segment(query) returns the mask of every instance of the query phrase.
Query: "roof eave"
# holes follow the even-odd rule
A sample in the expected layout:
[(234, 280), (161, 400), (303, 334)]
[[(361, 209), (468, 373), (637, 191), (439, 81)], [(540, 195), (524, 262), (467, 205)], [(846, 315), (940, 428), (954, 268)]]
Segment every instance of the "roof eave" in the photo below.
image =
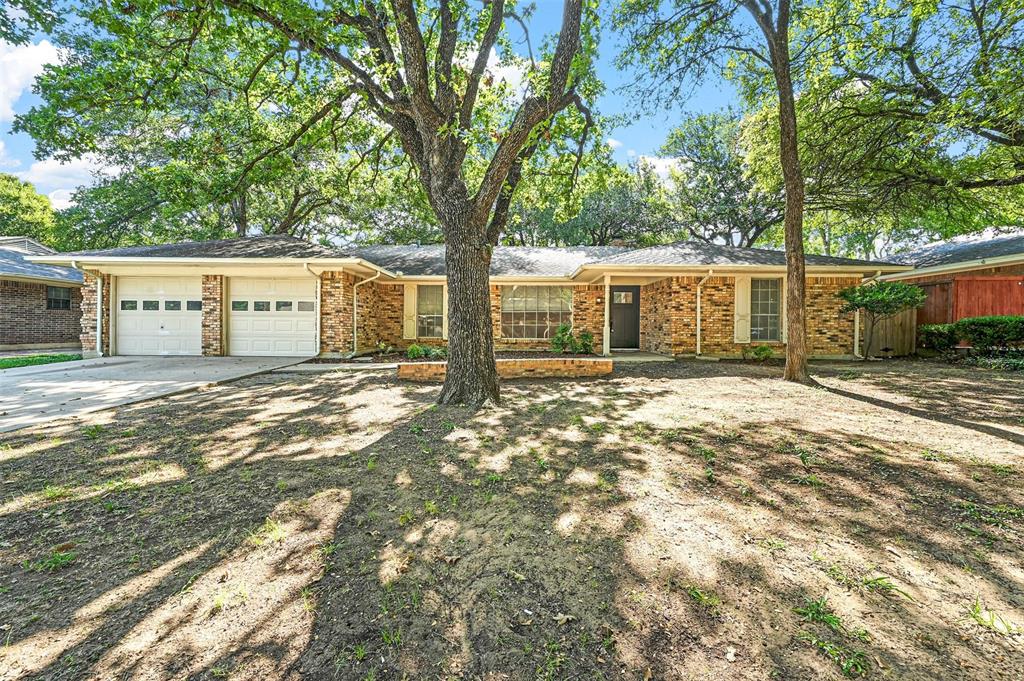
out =
[(148, 256), (76, 256), (65, 254), (29, 257), (25, 259), (35, 263), (69, 266), (73, 265), (79, 269), (107, 265), (141, 264), (184, 265), (212, 265), (216, 266), (272, 264), (301, 265), (308, 264), (320, 267), (347, 267), (358, 266), (377, 271), (388, 277), (397, 278), (396, 274), (387, 269), (361, 258), (287, 257), (255, 257), (239, 258)]
[(56, 277), (46, 277), (27, 275), (13, 274), (0, 272), (0, 279), (6, 280), (19, 281), (30, 283), (37, 283), (66, 286), (80, 287), (84, 285), (82, 281), (71, 279), (67, 279)]
[[(606, 271), (611, 273), (624, 272), (666, 272), (670, 273), (703, 272), (711, 268), (718, 272), (743, 271), (753, 270), (766, 271), (786, 271), (787, 265), (737, 264), (727, 264), (648, 265), (602, 264), (586, 264), (579, 267), (569, 278), (576, 278), (585, 271)], [(866, 263), (862, 264), (805, 265), (807, 272), (854, 272), (861, 273), (898, 272), (912, 269), (911, 265), (904, 265), (877, 263)]]
[(896, 280), (924, 276), (950, 274), (980, 268), (998, 267), (1024, 263), (1024, 253), (1019, 253), (1006, 256), (999, 256), (917, 268), (886, 275), (879, 278), (883, 280)]

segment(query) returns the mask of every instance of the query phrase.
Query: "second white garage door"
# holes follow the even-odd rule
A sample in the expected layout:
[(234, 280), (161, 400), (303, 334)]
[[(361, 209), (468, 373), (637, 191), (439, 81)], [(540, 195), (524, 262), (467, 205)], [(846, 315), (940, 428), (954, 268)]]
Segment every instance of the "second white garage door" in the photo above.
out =
[(239, 356), (312, 356), (316, 354), (316, 282), (313, 278), (298, 279), (234, 278), (229, 279), (229, 317), (228, 338), (229, 354)]

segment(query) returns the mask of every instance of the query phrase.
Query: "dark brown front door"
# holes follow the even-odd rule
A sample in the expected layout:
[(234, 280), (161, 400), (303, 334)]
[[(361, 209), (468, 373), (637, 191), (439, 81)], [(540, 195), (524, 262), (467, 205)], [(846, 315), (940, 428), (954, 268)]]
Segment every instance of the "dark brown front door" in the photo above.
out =
[(639, 349), (639, 306), (640, 286), (611, 286), (610, 322), (611, 326), (610, 344), (612, 348), (631, 349)]

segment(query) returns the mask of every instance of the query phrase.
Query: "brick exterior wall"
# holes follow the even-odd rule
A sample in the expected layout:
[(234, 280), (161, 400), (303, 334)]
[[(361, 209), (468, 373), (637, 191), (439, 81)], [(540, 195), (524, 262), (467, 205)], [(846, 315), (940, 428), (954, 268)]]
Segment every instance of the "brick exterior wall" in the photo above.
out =
[[(701, 277), (671, 277), (641, 287), (641, 350), (678, 356), (696, 353), (696, 289)], [(810, 355), (831, 356), (853, 354), (853, 315), (838, 312), (843, 303), (837, 296), (838, 290), (859, 284), (860, 277), (813, 277), (808, 277), (806, 286), (808, 345)], [(751, 347), (762, 343), (738, 344), (734, 342), (735, 278), (726, 276), (713, 276), (703, 284), (701, 299), (702, 355), (740, 356)], [(774, 342), (765, 344), (778, 346), (780, 354), (785, 344)]]
[(201, 340), (203, 356), (221, 356), (226, 354), (224, 343), (224, 276), (220, 275), (202, 275), (202, 336)]
[[(321, 354), (346, 354), (352, 352), (353, 286), (356, 280), (353, 274), (345, 272), (323, 272), (320, 279), (321, 293), (320, 309), (321, 323)], [(364, 290), (372, 284), (360, 287), (360, 295), (364, 295)]]
[(20, 346), (54, 346), (59, 345), (78, 346), (81, 329), (81, 289), (77, 286), (68, 286), (71, 290), (71, 308), (66, 310), (46, 308), (47, 294), (47, 284), (34, 283), (0, 279), (0, 348)]
[[(96, 283), (98, 275), (86, 272), (84, 276), (84, 282), (81, 292), (81, 327), (80, 339), (83, 355), (88, 356), (96, 356), (96, 322), (97, 316), (96, 301)], [(109, 313), (110, 289), (110, 275), (101, 275), (103, 280), (103, 299), (102, 334), (103, 338), (102, 349), (104, 355), (108, 355), (110, 346), (110, 317)]]
[[(564, 359), (550, 358), (524, 359), (497, 359), (496, 364), (499, 376), (503, 378), (534, 377), (590, 377), (610, 374), (613, 368), (612, 359), (568, 358)], [(447, 363), (443, 362), (413, 362), (398, 364), (398, 378), (415, 381), (442, 381), (445, 376)]]

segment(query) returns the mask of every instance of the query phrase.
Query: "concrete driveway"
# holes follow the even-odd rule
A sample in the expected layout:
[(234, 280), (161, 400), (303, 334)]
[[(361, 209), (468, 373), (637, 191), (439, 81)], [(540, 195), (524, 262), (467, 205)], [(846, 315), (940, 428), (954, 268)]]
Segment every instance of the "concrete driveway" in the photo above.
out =
[(300, 358), (184, 357), (110, 357), (104, 358), (0, 370), (0, 433), (68, 416), (78, 415), (193, 389), (260, 373), (304, 361)]

